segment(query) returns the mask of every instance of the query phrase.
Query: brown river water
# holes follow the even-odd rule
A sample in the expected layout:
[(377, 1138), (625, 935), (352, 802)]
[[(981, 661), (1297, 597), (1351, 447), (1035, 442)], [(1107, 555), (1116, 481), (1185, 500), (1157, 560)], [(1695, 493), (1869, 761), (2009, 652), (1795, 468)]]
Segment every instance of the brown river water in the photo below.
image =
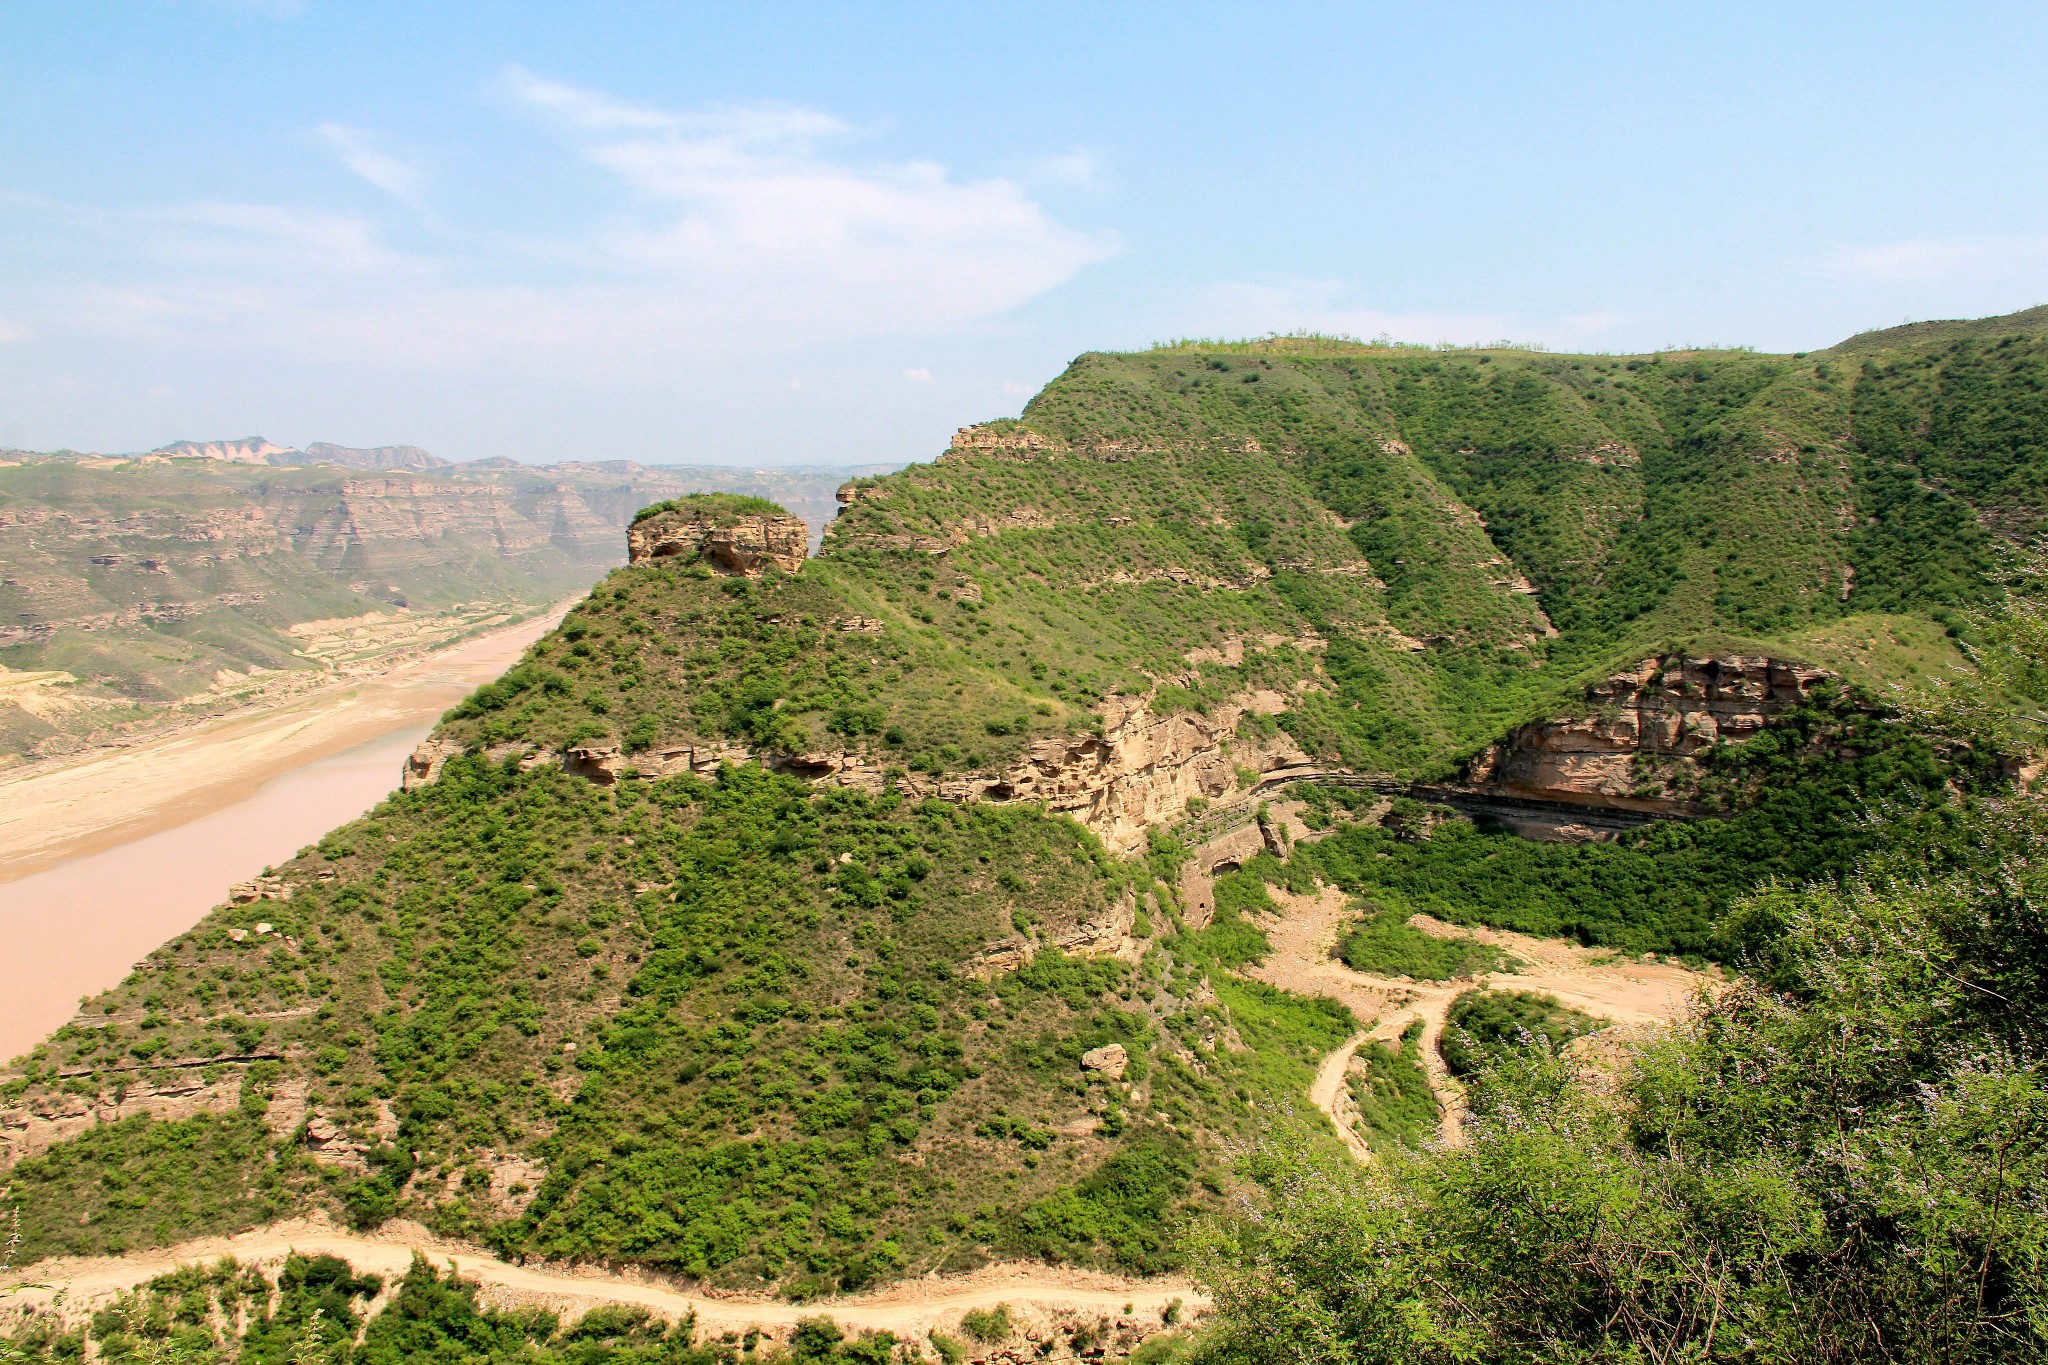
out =
[(61, 770), (0, 784), (0, 876), (0, 924), (0, 1062), (19, 1055), (75, 1014), (81, 998), (116, 985), (148, 952), (197, 923), (230, 890), (376, 805), (396, 787), (403, 760), (448, 706), (510, 665), (559, 614), (479, 638), (361, 685)]

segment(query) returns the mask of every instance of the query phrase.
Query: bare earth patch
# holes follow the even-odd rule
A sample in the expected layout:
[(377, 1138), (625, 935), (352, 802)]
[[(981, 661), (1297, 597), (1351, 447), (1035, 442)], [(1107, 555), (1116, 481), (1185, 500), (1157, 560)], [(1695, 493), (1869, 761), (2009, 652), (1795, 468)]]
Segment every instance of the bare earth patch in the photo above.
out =
[(1440, 983), (1373, 976), (1348, 967), (1334, 956), (1337, 938), (1355, 913), (1345, 892), (1327, 885), (1312, 895), (1296, 895), (1276, 886), (1268, 890), (1281, 912), (1260, 922), (1273, 947), (1265, 962), (1246, 974), (1297, 994), (1331, 996), (1371, 1024), (1322, 1061), (1310, 1098), (1329, 1117), (1348, 1146), (1362, 1160), (1371, 1160), (1369, 1148), (1355, 1130), (1357, 1115), (1345, 1080), (1355, 1052), (1368, 1039), (1392, 1042), (1416, 1019), (1424, 1023), (1419, 1055), (1440, 1106), (1439, 1139), (1447, 1144), (1459, 1141), (1463, 1089), (1445, 1068), (1437, 1050), (1451, 1003), (1463, 992), (1479, 987), (1544, 992), (1572, 1007), (1629, 1029), (1652, 1029), (1681, 1019), (1697, 994), (1714, 989), (1717, 979), (1668, 962), (1640, 962), (1563, 941), (1483, 928), (1465, 930), (1419, 914), (1409, 921), (1415, 928), (1440, 937), (1467, 937), (1500, 947), (1526, 965), (1519, 973), (1497, 972)]

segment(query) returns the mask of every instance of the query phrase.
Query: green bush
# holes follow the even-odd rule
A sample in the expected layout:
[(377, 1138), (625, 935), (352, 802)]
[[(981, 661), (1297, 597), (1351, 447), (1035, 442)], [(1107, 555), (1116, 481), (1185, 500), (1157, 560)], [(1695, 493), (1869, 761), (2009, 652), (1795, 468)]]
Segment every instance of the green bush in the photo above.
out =
[(1350, 968), (1373, 975), (1406, 977), (1418, 980), (1442, 981), (1466, 978), (1489, 972), (1514, 970), (1515, 960), (1502, 950), (1467, 937), (1437, 937), (1410, 926), (1406, 917), (1386, 908), (1368, 907), (1359, 920), (1339, 938), (1335, 954)]
[(1013, 1315), (1007, 1303), (1000, 1303), (986, 1309), (971, 1309), (962, 1315), (961, 1329), (976, 1341), (991, 1345), (1004, 1341), (1011, 1335), (1015, 1325)]
[(1425, 1071), (1413, 1049), (1419, 1043), (1419, 1027), (1395, 1046), (1374, 1039), (1361, 1045), (1356, 1055), (1363, 1068), (1363, 1074), (1353, 1072), (1348, 1078), (1348, 1088), (1359, 1113), (1367, 1142), (1381, 1151), (1394, 1146), (1416, 1148), (1435, 1138), (1440, 1108)]
[(1439, 1049), (1452, 1073), (1465, 1077), (1532, 1043), (1556, 1052), (1573, 1039), (1604, 1026), (1593, 1017), (1566, 1006), (1549, 994), (1516, 990), (1469, 990), (1456, 997), (1449, 1010)]

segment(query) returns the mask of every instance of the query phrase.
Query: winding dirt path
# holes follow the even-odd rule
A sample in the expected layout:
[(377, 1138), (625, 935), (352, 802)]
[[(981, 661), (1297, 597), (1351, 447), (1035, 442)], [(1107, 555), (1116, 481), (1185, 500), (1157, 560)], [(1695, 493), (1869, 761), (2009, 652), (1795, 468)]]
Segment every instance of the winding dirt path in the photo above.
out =
[(1337, 938), (1352, 915), (1349, 895), (1328, 885), (1312, 895), (1294, 895), (1278, 887), (1268, 888), (1280, 915), (1260, 920), (1273, 949), (1265, 961), (1247, 974), (1288, 991), (1337, 998), (1370, 1024), (1322, 1060), (1310, 1092), (1311, 1101), (1329, 1117), (1355, 1157), (1370, 1161), (1371, 1150), (1354, 1129), (1358, 1115), (1346, 1081), (1356, 1052), (1367, 1040), (1393, 1041), (1418, 1018), (1424, 1023), (1418, 1053), (1439, 1104), (1439, 1141), (1449, 1145), (1460, 1141), (1463, 1089), (1442, 1063), (1439, 1048), (1450, 1004), (1465, 990), (1483, 987), (1544, 992), (1581, 1011), (1632, 1028), (1650, 1028), (1679, 1020), (1700, 991), (1713, 989), (1715, 978), (1670, 963), (1634, 961), (1567, 942), (1481, 928), (1467, 931), (1418, 914), (1409, 923), (1439, 937), (1469, 937), (1501, 948), (1523, 962), (1524, 969), (1438, 983), (1375, 976), (1350, 969), (1333, 955)]
[(1028, 1264), (998, 1264), (967, 1275), (911, 1279), (870, 1294), (799, 1303), (682, 1289), (653, 1275), (583, 1266), (511, 1264), (470, 1245), (442, 1240), (416, 1224), (395, 1221), (372, 1235), (348, 1232), (323, 1219), (298, 1219), (235, 1236), (193, 1240), (174, 1247), (118, 1256), (49, 1260), (0, 1279), (0, 1310), (53, 1305), (71, 1317), (179, 1267), (228, 1257), (274, 1270), (290, 1253), (329, 1254), (391, 1281), (404, 1274), (417, 1254), (479, 1283), (494, 1306), (542, 1306), (569, 1316), (600, 1305), (639, 1306), (671, 1319), (694, 1313), (701, 1332), (760, 1330), (770, 1338), (785, 1338), (799, 1318), (827, 1315), (851, 1331), (887, 1330), (908, 1338), (955, 1328), (965, 1312), (1007, 1303), (1027, 1323), (1070, 1315), (1107, 1318), (1157, 1332), (1166, 1306), (1177, 1298), (1190, 1314), (1205, 1312), (1211, 1301), (1184, 1280), (1143, 1280)]

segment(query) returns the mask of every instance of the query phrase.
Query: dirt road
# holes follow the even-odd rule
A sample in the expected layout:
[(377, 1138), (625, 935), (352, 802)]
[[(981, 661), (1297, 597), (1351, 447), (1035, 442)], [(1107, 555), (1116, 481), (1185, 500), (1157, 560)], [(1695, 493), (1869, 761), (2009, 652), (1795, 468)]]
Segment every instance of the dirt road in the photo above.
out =
[(1027, 1323), (1074, 1315), (1140, 1321), (1147, 1330), (1158, 1330), (1165, 1307), (1177, 1298), (1191, 1314), (1206, 1310), (1210, 1302), (1185, 1281), (1133, 1279), (1033, 1265), (1001, 1264), (962, 1276), (912, 1280), (869, 1294), (803, 1304), (683, 1290), (652, 1276), (593, 1268), (510, 1264), (474, 1247), (441, 1240), (417, 1225), (394, 1221), (375, 1234), (349, 1233), (320, 1218), (281, 1223), (234, 1237), (199, 1239), (165, 1250), (40, 1262), (21, 1273), (25, 1283), (11, 1289), (12, 1277), (0, 1277), (0, 1308), (48, 1307), (62, 1298), (62, 1311), (74, 1315), (181, 1266), (228, 1258), (274, 1270), (290, 1252), (333, 1255), (390, 1281), (405, 1273), (416, 1253), (483, 1286), (485, 1301), (500, 1306), (537, 1305), (570, 1315), (604, 1304), (639, 1306), (671, 1319), (694, 1313), (701, 1332), (761, 1330), (769, 1337), (784, 1337), (800, 1318), (827, 1314), (849, 1331), (887, 1330), (908, 1338), (957, 1327), (962, 1313), (1006, 1303)]
[(1479, 987), (1544, 992), (1581, 1011), (1625, 1026), (1648, 1027), (1679, 1020), (1699, 990), (1711, 987), (1714, 979), (1673, 964), (1640, 962), (1565, 942), (1487, 929), (1465, 930), (1418, 914), (1409, 921), (1418, 929), (1439, 936), (1467, 936), (1498, 946), (1525, 964), (1523, 970), (1439, 983), (1380, 977), (1352, 970), (1333, 955), (1338, 935), (1352, 916), (1347, 894), (1329, 886), (1312, 895), (1293, 895), (1278, 887), (1268, 889), (1281, 913), (1260, 920), (1273, 949), (1263, 964), (1248, 973), (1274, 986), (1304, 994), (1330, 996), (1349, 1006), (1369, 1027), (1323, 1059), (1311, 1090), (1311, 1099), (1330, 1119), (1355, 1155), (1369, 1161), (1371, 1151), (1355, 1130), (1356, 1112), (1346, 1081), (1354, 1054), (1368, 1039), (1393, 1041), (1416, 1019), (1424, 1022), (1418, 1053), (1439, 1102), (1439, 1139), (1447, 1144), (1459, 1141), (1463, 1089), (1443, 1065), (1438, 1049), (1450, 1005), (1462, 992)]

